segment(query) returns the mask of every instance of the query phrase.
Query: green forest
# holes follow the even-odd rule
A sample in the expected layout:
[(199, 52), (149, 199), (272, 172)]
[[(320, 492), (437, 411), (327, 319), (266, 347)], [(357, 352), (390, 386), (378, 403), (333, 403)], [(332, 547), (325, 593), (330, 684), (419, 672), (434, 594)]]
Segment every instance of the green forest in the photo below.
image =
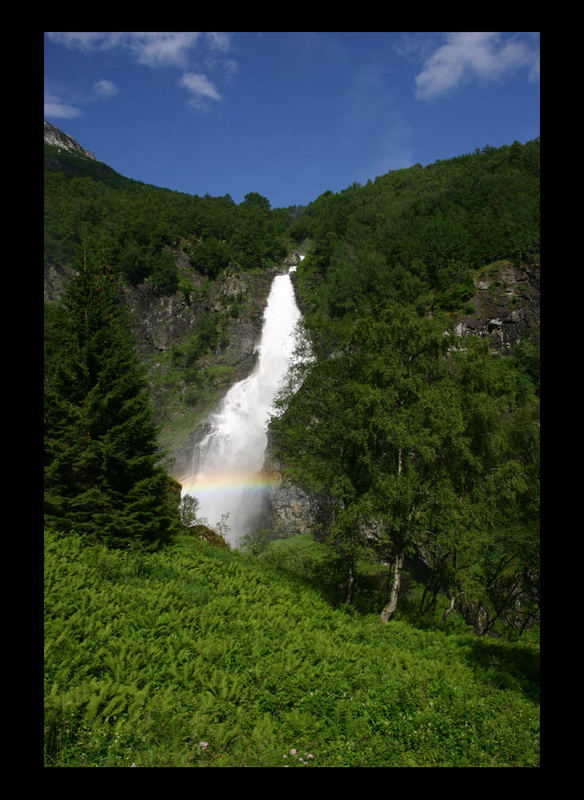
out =
[[(45, 579), (44, 588), (45, 702), (44, 766), (378, 766), (539, 766), (539, 415), (540, 379), (538, 330), (501, 352), (487, 336), (457, 337), (453, 328), (461, 315), (472, 314), (478, 276), (495, 265), (539, 269), (539, 139), (398, 170), (336, 193), (326, 192), (306, 206), (272, 210), (267, 199), (252, 191), (237, 205), (231, 198), (189, 195), (132, 181), (99, 162), (45, 144), (45, 265), (74, 268), (60, 301), (45, 303), (44, 429), (45, 433)], [(204, 534), (164, 466), (160, 424), (156, 424), (146, 367), (136, 348), (121, 287), (148, 284), (161, 296), (193, 292), (188, 270), (212, 284), (226, 273), (274, 269), (293, 251), (306, 253), (294, 277), (310, 359), (302, 361), (279, 399), (280, 413), (270, 424), (270, 444), (288, 479), (325, 500), (328, 513), (317, 534), (271, 540), (268, 531), (254, 531), (241, 550), (231, 550), (218, 531)], [(196, 377), (198, 358), (216, 346), (220, 332), (212, 318), (204, 316), (192, 339), (173, 349), (169, 369)]]
[(45, 218), (44, 222), (45, 264), (74, 264), (84, 236), (91, 236), (95, 257), (111, 266), (120, 279), (132, 285), (148, 282), (164, 295), (187, 288), (181, 282), (174, 252), (181, 246), (198, 273), (213, 279), (228, 265), (241, 270), (260, 268), (279, 262), (287, 254), (282, 240), (284, 231), (296, 215), (296, 208), (271, 211), (269, 201), (256, 192), (249, 192), (239, 206), (229, 197), (193, 196), (144, 184), (119, 175), (105, 165), (70, 152), (59, 152), (56, 146), (45, 143)]

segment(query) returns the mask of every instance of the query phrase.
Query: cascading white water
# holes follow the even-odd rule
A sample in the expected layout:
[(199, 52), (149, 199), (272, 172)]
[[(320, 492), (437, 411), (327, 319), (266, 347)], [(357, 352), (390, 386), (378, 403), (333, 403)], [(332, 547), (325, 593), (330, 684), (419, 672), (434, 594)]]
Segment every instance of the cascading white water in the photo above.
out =
[(295, 298), (289, 273), (273, 278), (264, 314), (261, 339), (257, 348), (258, 360), (252, 373), (229, 390), (217, 410), (208, 420), (209, 432), (195, 447), (192, 466), (193, 483), (186, 482), (182, 493), (194, 495), (199, 501), (198, 515), (214, 528), (228, 513), (226, 538), (233, 546), (252, 529), (262, 509), (266, 494), (266, 484), (261, 475), (267, 441), (267, 425), (274, 412), (274, 400), (283, 383), (292, 361), (296, 340), (297, 324), (301, 317)]

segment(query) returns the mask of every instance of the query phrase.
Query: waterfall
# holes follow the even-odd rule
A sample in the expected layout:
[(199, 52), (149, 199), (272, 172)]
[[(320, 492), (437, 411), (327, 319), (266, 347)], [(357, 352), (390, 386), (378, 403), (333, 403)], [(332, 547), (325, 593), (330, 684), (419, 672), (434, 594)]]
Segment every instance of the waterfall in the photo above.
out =
[(216, 527), (228, 513), (226, 539), (233, 545), (257, 525), (266, 509), (268, 485), (261, 473), (267, 441), (267, 427), (271, 416), (275, 413), (274, 400), (283, 383), (293, 358), (298, 324), (301, 315), (296, 302), (290, 276), (295, 267), (291, 267), (288, 274), (277, 275), (273, 280), (264, 313), (261, 338), (256, 350), (258, 356), (255, 368), (249, 376), (231, 387), (217, 409), (206, 422), (209, 431), (194, 448), (191, 472), (194, 479), (183, 484), (183, 493), (195, 496), (199, 502), (198, 517), (212, 527)]

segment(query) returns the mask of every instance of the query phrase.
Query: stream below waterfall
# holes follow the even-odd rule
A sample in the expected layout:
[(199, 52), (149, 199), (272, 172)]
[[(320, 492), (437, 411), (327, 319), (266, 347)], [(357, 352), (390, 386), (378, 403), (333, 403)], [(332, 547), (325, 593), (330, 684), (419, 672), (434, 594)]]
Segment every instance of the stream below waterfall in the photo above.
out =
[(264, 313), (261, 337), (256, 349), (258, 355), (255, 368), (249, 376), (232, 386), (216, 409), (206, 421), (207, 434), (194, 446), (191, 468), (191, 479), (183, 482), (183, 493), (195, 496), (199, 500), (198, 517), (201, 522), (219, 530), (232, 546), (236, 546), (243, 536), (257, 527), (261, 527), (269, 506), (269, 483), (262, 474), (267, 440), (267, 427), (271, 416), (275, 413), (274, 401), (283, 384), (294, 356), (298, 322), (302, 316), (296, 302), (290, 274), (296, 267), (291, 267), (288, 273), (274, 276)]

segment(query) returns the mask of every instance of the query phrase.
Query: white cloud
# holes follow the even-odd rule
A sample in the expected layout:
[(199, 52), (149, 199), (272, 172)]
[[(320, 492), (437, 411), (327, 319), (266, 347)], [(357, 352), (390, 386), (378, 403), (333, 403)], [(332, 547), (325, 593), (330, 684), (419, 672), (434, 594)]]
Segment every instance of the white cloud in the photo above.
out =
[(52, 41), (62, 45), (71, 49), (78, 49), (87, 51), (91, 51), (102, 48), (107, 45), (107, 41), (112, 34), (100, 32), (46, 32), (46, 36)]
[(45, 102), (44, 107), (44, 118), (61, 118), (63, 119), (79, 117), (82, 113), (79, 109), (67, 104), (59, 103)]
[(163, 66), (185, 66), (188, 52), (196, 43), (200, 36), (199, 32), (178, 32), (176, 33), (135, 33), (127, 34), (129, 46), (139, 63), (152, 67)]
[(500, 80), (509, 73), (520, 68), (527, 68), (529, 79), (536, 79), (539, 74), (539, 47), (533, 37), (524, 37), (517, 34), (506, 35), (498, 32), (456, 32), (447, 34), (445, 43), (427, 59), (422, 70), (416, 77), (416, 98), (426, 100), (437, 97), (477, 78), (483, 82)]
[(185, 66), (188, 51), (194, 46), (201, 35), (200, 32), (46, 32), (47, 37), (52, 41), (69, 48), (90, 52), (101, 50), (108, 50), (119, 47), (129, 50), (134, 56), (137, 62), (151, 67), (168, 66)]
[[(224, 56), (231, 50), (231, 33), (220, 32), (105, 32), (46, 32), (47, 39), (57, 44), (89, 53), (119, 48), (131, 54), (137, 63), (153, 68), (168, 66), (183, 69), (183, 76), (178, 83), (189, 91), (189, 104), (196, 108), (204, 109), (209, 101), (220, 101), (222, 97), (215, 85), (206, 75), (199, 71), (189, 70), (189, 56), (199, 41), (203, 42), (207, 53), (205, 70), (220, 66), (224, 69), (224, 78), (232, 79), (239, 70), (237, 62)], [(111, 97), (119, 91), (111, 81), (103, 79), (94, 84), (94, 90), (100, 98)]]
[(222, 100), (221, 96), (212, 82), (202, 73), (185, 73), (179, 82), (179, 85), (184, 86), (191, 94), (191, 104), (197, 107), (202, 107), (202, 102), (207, 99), (216, 100)]
[(107, 79), (101, 79), (94, 84), (94, 89), (99, 96), (103, 98), (107, 98), (112, 97), (118, 94), (119, 90), (117, 86), (111, 81)]
[(55, 95), (47, 92), (45, 95), (44, 106), (44, 118), (58, 118), (62, 119), (75, 118), (82, 115), (82, 111), (76, 107), (68, 103), (62, 101), (62, 99)]
[(207, 32), (206, 35), (207, 41), (210, 48), (221, 52), (228, 52), (231, 46), (230, 41), (231, 34), (224, 32)]
[(231, 59), (228, 59), (223, 62), (223, 67), (228, 78), (234, 77), (239, 71), (239, 66), (237, 62)]
[(90, 103), (110, 98), (118, 94), (119, 89), (111, 80), (101, 79), (94, 84), (92, 91), (86, 92), (82, 95), (78, 92), (72, 93), (63, 87), (52, 85), (48, 81), (45, 90), (44, 113), (45, 118), (54, 118), (67, 119), (79, 117), (83, 114), (82, 107)]

